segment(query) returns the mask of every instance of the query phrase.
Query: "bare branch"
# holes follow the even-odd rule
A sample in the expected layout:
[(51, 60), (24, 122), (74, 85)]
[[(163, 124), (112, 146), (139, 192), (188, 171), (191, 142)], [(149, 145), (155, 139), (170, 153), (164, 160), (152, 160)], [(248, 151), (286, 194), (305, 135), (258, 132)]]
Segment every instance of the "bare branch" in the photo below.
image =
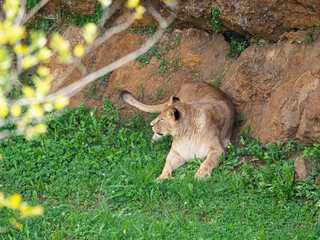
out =
[(37, 12), (46, 4), (51, 0), (43, 0), (37, 4), (26, 16), (26, 17), (23, 18), (21, 22), (21, 25), (23, 25)]
[(14, 25), (20, 25), (20, 24), (25, 13), (26, 5), (26, 0), (22, 0), (20, 4), (20, 7), (18, 15), (14, 23)]
[(121, 1), (117, 0), (119, 1), (114, 1), (114, 4), (111, 5), (111, 8), (104, 9), (104, 11), (101, 18), (98, 23), (97, 25), (100, 27), (102, 27), (111, 16), (115, 13), (117, 9), (119, 9), (124, 1), (125, 0), (119, 0)]
[[(54, 93), (53, 93), (46, 97), (44, 97), (29, 99), (24, 98), (8, 102), (8, 105), (12, 105), (14, 101), (14, 103), (21, 105), (27, 105), (35, 103), (41, 103), (47, 101), (54, 101), (57, 97), (62, 96), (72, 97), (73, 96), (84, 88), (88, 84), (98, 78), (101, 77), (107, 73), (113, 71), (118, 68), (137, 58), (139, 56), (145, 53), (154, 45), (156, 41), (160, 39), (163, 34), (165, 30), (173, 21), (175, 17), (172, 12), (169, 17), (165, 19), (155, 10), (151, 6), (147, 9), (156, 20), (159, 24), (160, 28), (156, 32), (150, 39), (137, 50), (123, 57), (103, 68), (85, 77)], [(109, 30), (100, 38), (95, 41), (92, 47), (89, 52), (101, 45), (102, 43), (113, 35), (126, 29), (134, 20), (132, 14), (126, 22), (118, 26), (114, 27)], [(67, 70), (66, 74), (63, 80), (70, 75), (70, 73), (74, 70), (75, 66), (71, 65)]]
[[(173, 21), (175, 17), (175, 14), (171, 12), (169, 16), (165, 20), (153, 7), (148, 7), (149, 12), (158, 23), (159, 27), (155, 34), (146, 41), (140, 48), (95, 72), (90, 74), (75, 82), (47, 96), (43, 96), (35, 98), (13, 99), (8, 99), (8, 108), (14, 104), (18, 104), (21, 106), (46, 102), (46, 101), (51, 102), (61, 96), (72, 97), (92, 81), (126, 64), (135, 59), (139, 56), (147, 52), (162, 36), (165, 30)], [(126, 20), (126, 21), (119, 25), (111, 28), (104, 33), (101, 37), (96, 39), (93, 44), (85, 48), (85, 55), (86, 55), (96, 49), (108, 39), (114, 35), (127, 29), (135, 20), (135, 15), (133, 12)], [(43, 0), (23, 18), (24, 13), (26, 6), (26, 0), (21, 0), (21, 8), (15, 21), (15, 25), (25, 24), (40, 8), (51, 0)], [(103, 15), (99, 22), (100, 26), (104, 24), (109, 17), (116, 11), (125, 0), (119, 0), (110, 8), (104, 9)], [(75, 59), (72, 65), (69, 66), (62, 80), (65, 80), (72, 72), (77, 67), (82, 74), (86, 74), (86, 69), (79, 59)], [(23, 135), (25, 130), (23, 129), (18, 129), (14, 130), (5, 130), (0, 132), (0, 139), (13, 135)], [(0, 127), (10, 124), (18, 124), (23, 121), (22, 117), (15, 118), (13, 117), (9, 117), (5, 119), (0, 119)], [(48, 114), (40, 118), (35, 118), (31, 120), (30, 124), (34, 124), (49, 120), (54, 116), (59, 116), (61, 112)], [(22, 55), (17, 54), (17, 68), (13, 73), (13, 81), (16, 82), (21, 69)], [(177, 9), (175, 3), (172, 9)], [(173, 1), (176, 3), (179, 1)]]
[[(92, 45), (86, 46), (85, 51), (84, 57), (88, 54), (93, 51), (98, 47), (104, 42), (114, 35), (128, 28), (135, 20), (134, 14), (131, 14), (124, 23), (121, 24), (117, 26), (113, 27), (105, 32), (102, 36), (96, 39)], [(77, 66), (73, 65), (70, 65), (67, 69), (65, 74), (61, 80), (62, 82), (69, 77), (69, 76), (75, 68)]]
[(131, 14), (125, 22), (117, 26), (113, 27), (105, 32), (100, 38), (96, 39), (96, 41), (90, 46), (87, 47), (89, 48), (86, 48), (86, 54), (92, 51), (98, 47), (104, 42), (115, 34), (116, 34), (123, 31), (129, 27), (135, 21), (135, 17), (134, 14)]
[(50, 101), (52, 101), (58, 97), (63, 95), (65, 96), (72, 97), (82, 89), (88, 84), (98, 78), (101, 77), (107, 73), (112, 71), (122, 66), (135, 59), (139, 56), (147, 52), (163, 34), (166, 28), (171, 24), (174, 19), (174, 15), (172, 13), (166, 20), (162, 18), (160, 14), (159, 15), (155, 14), (158, 13), (152, 8), (150, 8), (150, 12), (153, 16), (159, 23), (160, 27), (156, 32), (150, 39), (148, 39), (146, 43), (142, 45), (142, 47), (135, 51), (121, 58), (107, 66), (95, 72), (90, 74), (82, 79), (48, 96), (47, 99)]

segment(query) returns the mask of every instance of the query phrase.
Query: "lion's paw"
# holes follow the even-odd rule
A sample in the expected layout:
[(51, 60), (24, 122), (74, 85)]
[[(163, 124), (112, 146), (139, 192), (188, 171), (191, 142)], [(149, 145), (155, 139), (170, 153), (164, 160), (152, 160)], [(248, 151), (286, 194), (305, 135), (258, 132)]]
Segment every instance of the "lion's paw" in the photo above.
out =
[(199, 181), (200, 180), (206, 180), (206, 176), (208, 176), (209, 178), (210, 174), (209, 172), (202, 169), (200, 169), (196, 172), (195, 177), (195, 179)]
[(157, 183), (161, 183), (164, 179), (172, 179), (172, 174), (169, 172), (164, 172), (166, 173), (162, 173), (157, 179), (158, 180)]
[(172, 174), (168, 171), (163, 173), (157, 178), (159, 179), (163, 179), (161, 180), (166, 179), (171, 179), (172, 178)]

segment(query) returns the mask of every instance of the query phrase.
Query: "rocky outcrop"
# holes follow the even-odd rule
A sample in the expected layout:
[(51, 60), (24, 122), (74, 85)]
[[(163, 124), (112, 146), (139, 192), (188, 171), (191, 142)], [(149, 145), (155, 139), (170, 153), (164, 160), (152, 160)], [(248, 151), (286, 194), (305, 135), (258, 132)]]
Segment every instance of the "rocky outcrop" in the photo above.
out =
[(243, 120), (245, 129), (250, 123), (256, 137), (264, 143), (268, 142), (283, 141), (291, 139), (297, 139), (303, 141), (319, 141), (320, 131), (320, 39), (310, 45), (291, 43), (287, 41), (269, 45), (264, 42), (254, 44), (244, 51), (241, 55), (230, 67), (222, 82), (222, 89), (232, 98), (237, 110), (238, 118)]
[(246, 0), (241, 1), (237, 0), (223, 1), (225, 0), (217, 0), (212, 3), (220, 10), (222, 23), (226, 28), (242, 33), (248, 32), (253, 35), (259, 35), (266, 39), (277, 41), (283, 33), (298, 30), (309, 30), (315, 26), (319, 26), (320, 22), (320, 2), (317, 0), (273, 0), (269, 1), (259, 0), (250, 1)]
[(57, 14), (60, 7), (60, 10), (71, 12), (82, 15), (91, 16), (95, 13), (96, 9), (95, 6), (99, 4), (97, 0), (88, 0), (84, 1), (78, 0), (50, 0), (39, 12), (40, 16), (46, 18), (52, 19), (57, 17)]
[[(211, 12), (211, 8), (217, 7), (221, 14), (220, 18), (223, 31), (231, 30), (243, 34), (248, 34), (261, 36), (262, 38), (277, 41), (281, 35), (287, 32), (299, 30), (310, 30), (315, 26), (320, 26), (320, 2), (317, 0), (275, 0), (270, 1), (256, 0), (245, 0), (241, 1), (237, 0), (229, 0), (231, 1), (219, 0), (214, 1), (202, 0), (199, 1), (191, 0), (180, 1), (179, 9), (176, 20), (173, 25), (179, 27), (196, 27), (211, 31), (212, 29), (209, 23), (212, 18)], [(98, 1), (94, 0), (83, 1), (77, 0), (51, 0), (48, 4), (41, 12), (43, 16), (55, 17), (58, 11), (58, 7), (65, 10), (72, 11), (79, 14), (92, 16)], [(143, 5), (148, 6), (149, 3), (161, 12), (165, 12), (166, 7), (165, 4), (157, 0), (141, 1)], [(154, 21), (145, 21), (144, 24), (154, 24)]]

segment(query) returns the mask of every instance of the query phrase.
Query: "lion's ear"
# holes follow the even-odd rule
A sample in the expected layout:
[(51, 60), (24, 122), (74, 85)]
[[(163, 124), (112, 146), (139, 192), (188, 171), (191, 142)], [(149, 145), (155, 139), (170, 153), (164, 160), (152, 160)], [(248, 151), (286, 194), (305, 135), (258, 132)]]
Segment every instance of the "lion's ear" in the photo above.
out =
[(170, 104), (176, 103), (177, 102), (181, 100), (177, 97), (173, 95), (171, 96), (169, 102), (170, 100)]
[(179, 113), (178, 109), (174, 108), (170, 108), (168, 111), (168, 117), (173, 118), (175, 120), (179, 120), (180, 118), (180, 111)]

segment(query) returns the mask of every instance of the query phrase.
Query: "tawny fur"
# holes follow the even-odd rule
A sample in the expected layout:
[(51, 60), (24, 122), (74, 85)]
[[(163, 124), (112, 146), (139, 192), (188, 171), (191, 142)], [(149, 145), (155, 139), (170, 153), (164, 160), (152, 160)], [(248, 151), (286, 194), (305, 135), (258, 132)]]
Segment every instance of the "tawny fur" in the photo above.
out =
[(234, 108), (231, 102), (225, 94), (218, 88), (209, 83), (190, 83), (183, 85), (175, 97), (173, 95), (168, 102), (158, 105), (147, 105), (140, 102), (136, 99), (127, 91), (123, 91), (121, 95), (124, 101), (142, 111), (151, 113), (160, 112), (159, 116), (150, 123), (154, 132), (153, 140), (158, 140), (163, 136), (169, 134), (173, 136), (173, 140), (171, 149), (167, 157), (162, 173), (159, 177), (161, 179), (171, 178), (174, 170), (185, 163), (192, 158), (199, 158), (204, 161), (194, 176), (198, 179), (203, 179), (207, 176), (210, 176), (212, 171), (220, 162), (220, 155), (225, 152), (225, 149), (230, 141), (235, 115)]

